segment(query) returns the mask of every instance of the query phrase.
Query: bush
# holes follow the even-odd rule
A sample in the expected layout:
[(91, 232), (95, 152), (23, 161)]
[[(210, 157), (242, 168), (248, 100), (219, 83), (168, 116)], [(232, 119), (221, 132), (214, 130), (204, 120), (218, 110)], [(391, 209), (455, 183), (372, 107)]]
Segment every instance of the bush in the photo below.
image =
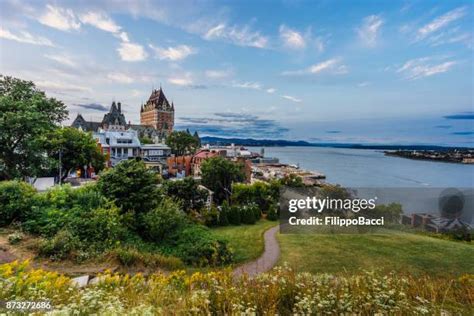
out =
[(18, 243), (22, 241), (23, 237), (19, 232), (16, 232), (9, 235), (8, 236), (8, 242), (12, 245), (18, 244)]
[(208, 228), (204, 226), (195, 224), (193, 225), (188, 225), (174, 234), (170, 240), (172, 247), (168, 250), (173, 252), (178, 257), (182, 259), (185, 263), (197, 266), (216, 266), (232, 262), (232, 253), (229, 248), (226, 241), (216, 238)]
[(241, 220), (242, 223), (247, 224), (255, 224), (256, 221), (259, 220), (261, 215), (258, 206), (255, 204), (248, 204), (246, 205), (240, 206)]
[(147, 169), (145, 165), (142, 161), (130, 160), (119, 162), (117, 166), (102, 173), (98, 181), (98, 185), (99, 191), (107, 198), (113, 201), (121, 208), (123, 212), (144, 213), (153, 209), (157, 204), (159, 200), (158, 187), (157, 189), (158, 180), (152, 171)]
[(204, 218), (204, 222), (206, 226), (211, 227), (218, 226), (220, 225), (222, 213), (214, 206), (212, 206), (211, 209), (203, 209), (201, 212)]
[(141, 235), (152, 241), (159, 242), (163, 240), (165, 236), (171, 234), (179, 227), (184, 224), (186, 220), (185, 215), (180, 209), (180, 206), (175, 202), (169, 199), (164, 199), (155, 209), (143, 215), (141, 221), (143, 228)]
[(269, 209), (267, 215), (267, 219), (271, 221), (277, 221), (279, 218), (279, 210), (277, 205), (275, 204), (273, 204)]
[(39, 249), (39, 256), (47, 257), (52, 260), (63, 260), (68, 258), (73, 259), (73, 251), (74, 251), (80, 248), (80, 242), (78, 238), (73, 235), (70, 231), (65, 229), (60, 231), (51, 239), (45, 240), (40, 244)]
[(164, 256), (158, 253), (144, 252), (138, 250), (134, 248), (117, 248), (110, 252), (109, 256), (116, 260), (122, 265), (127, 267), (136, 266), (140, 265), (145, 267), (155, 269), (160, 268), (170, 270), (185, 268), (183, 262), (178, 258), (171, 256)]
[(219, 220), (218, 225), (221, 226), (227, 226), (229, 225), (229, 221), (228, 217), (229, 213), (229, 208), (228, 204), (225, 208), (223, 205), (220, 209), (219, 214)]
[[(234, 225), (240, 225), (241, 223), (241, 214), (240, 210), (238, 206), (228, 206), (227, 204), (225, 211), (226, 212), (229, 224)], [(224, 211), (224, 203), (222, 207)]]
[(252, 184), (248, 184), (238, 183), (233, 185), (232, 190), (232, 202), (235, 204), (240, 204), (242, 205), (254, 203), (258, 205), (259, 209), (263, 212), (266, 213), (273, 202), (274, 203), (278, 198), (278, 196), (275, 196), (275, 189), (274, 184), (270, 184), (263, 182), (258, 181)]
[(163, 184), (163, 190), (165, 195), (173, 198), (178, 200), (181, 204), (185, 212), (188, 213), (194, 210), (198, 211), (198, 210), (202, 209), (205, 205), (208, 194), (206, 190), (199, 189), (199, 183), (191, 177), (184, 177), (186, 178), (174, 181), (165, 181)]
[(16, 220), (22, 220), (28, 216), (31, 212), (33, 201), (36, 191), (32, 186), (22, 181), (4, 181), (0, 183), (0, 227), (9, 225)]

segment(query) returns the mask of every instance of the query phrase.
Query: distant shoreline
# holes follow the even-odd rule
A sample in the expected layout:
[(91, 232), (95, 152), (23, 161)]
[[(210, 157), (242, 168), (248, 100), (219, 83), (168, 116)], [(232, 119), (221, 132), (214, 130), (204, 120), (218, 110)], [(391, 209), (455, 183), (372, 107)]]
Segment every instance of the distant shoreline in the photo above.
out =
[(415, 145), (379, 144), (339, 143), (312, 143), (305, 141), (276, 140), (243, 138), (228, 138), (205, 136), (200, 138), (203, 144), (218, 145), (228, 145), (233, 144), (241, 146), (262, 147), (286, 147), (290, 146), (303, 147), (321, 147), (336, 148), (359, 149), (386, 150), (434, 150), (438, 151), (465, 150), (474, 150), (473, 147), (438, 146), (436, 145)]

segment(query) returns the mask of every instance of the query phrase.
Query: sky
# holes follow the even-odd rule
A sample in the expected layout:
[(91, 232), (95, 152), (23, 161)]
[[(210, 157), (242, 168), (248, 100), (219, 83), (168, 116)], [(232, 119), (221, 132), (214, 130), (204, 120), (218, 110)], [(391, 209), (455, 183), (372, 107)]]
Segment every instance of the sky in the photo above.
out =
[(201, 135), (279, 139), (300, 139), (315, 142), (330, 142), (451, 145), (474, 147), (473, 63), (474, 37), (474, 3), (470, 1), (289, 1), (146, 1), (105, 0), (101, 1), (36, 1), (4, 0), (0, 3), (0, 74), (32, 81), (49, 96), (62, 100), (70, 112), (69, 124), (79, 112), (88, 120), (100, 121), (113, 101), (121, 102), (127, 120), (138, 124), (140, 105), (147, 100), (153, 88), (162, 87), (168, 99), (176, 105), (176, 129), (198, 130)]

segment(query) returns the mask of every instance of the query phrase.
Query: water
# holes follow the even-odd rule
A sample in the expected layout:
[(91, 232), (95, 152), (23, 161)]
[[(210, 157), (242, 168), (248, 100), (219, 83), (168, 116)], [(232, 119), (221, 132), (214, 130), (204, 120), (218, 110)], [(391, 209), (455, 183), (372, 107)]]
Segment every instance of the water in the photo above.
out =
[[(469, 165), (416, 160), (387, 156), (381, 151), (364, 149), (351, 149), (316, 147), (265, 147), (265, 157), (278, 157), (282, 163), (297, 164), (304, 169), (322, 172), (327, 176), (326, 181), (348, 187), (435, 187), (440, 188), (445, 187), (474, 188), (474, 165)], [(260, 147), (248, 147), (252, 152), (260, 152)]]

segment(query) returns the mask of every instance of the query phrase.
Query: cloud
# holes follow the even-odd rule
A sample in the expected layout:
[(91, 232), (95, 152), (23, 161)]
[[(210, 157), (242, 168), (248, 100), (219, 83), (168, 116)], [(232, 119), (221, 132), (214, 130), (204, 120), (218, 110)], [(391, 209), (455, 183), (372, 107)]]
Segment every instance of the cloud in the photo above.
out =
[(463, 131), (459, 132), (455, 132), (451, 133), (453, 135), (466, 136), (470, 135), (474, 135), (474, 131)]
[(38, 81), (35, 81), (35, 85), (42, 89), (51, 91), (52, 92), (92, 92), (91, 88), (78, 85), (74, 84), (70, 84), (62, 82), (57, 82), (45, 80), (44, 81), (40, 80), (36, 80)]
[(192, 89), (205, 89), (208, 87), (204, 85), (202, 85), (194, 84), (193, 75), (189, 72), (186, 73), (180, 76), (176, 76), (170, 77), (168, 78), (168, 82), (174, 85), (175, 85)]
[(269, 88), (265, 90), (267, 91), (266, 92), (270, 94), (272, 94), (277, 91), (276, 90), (275, 88)]
[(35, 36), (25, 31), (21, 31), (20, 33), (16, 34), (13, 33), (8, 30), (1, 27), (0, 28), (0, 38), (2, 38), (15, 41), (22, 43), (37, 45), (46, 46), (54, 46), (54, 45), (51, 40), (48, 39), (44, 37), (39, 36)]
[(232, 85), (232, 87), (248, 89), (260, 90), (262, 89), (262, 85), (260, 83), (256, 82), (233, 82)]
[(362, 24), (356, 31), (359, 37), (362, 41), (364, 43), (369, 47), (375, 47), (377, 43), (377, 39), (381, 28), (384, 22), (381, 17), (375, 15), (371, 15), (364, 18)]
[(135, 81), (134, 78), (131, 77), (123, 73), (115, 72), (113, 73), (109, 73), (107, 76), (107, 78), (115, 82), (127, 84), (133, 83)]
[(342, 132), (339, 130), (329, 130), (327, 131), (326, 132), (326, 133), (331, 134), (338, 134)]
[(148, 55), (144, 49), (144, 47), (138, 44), (127, 42), (122, 42), (117, 50), (120, 56), (123, 61), (133, 62), (145, 60), (148, 56)]
[(433, 57), (425, 57), (421, 58), (409, 60), (395, 71), (404, 75), (406, 79), (413, 80), (419, 79), (431, 76), (449, 71), (452, 67), (459, 62), (453, 61), (446, 61), (442, 62)]
[(50, 27), (58, 29), (63, 31), (78, 30), (81, 26), (80, 22), (79, 22), (71, 9), (65, 9), (48, 4), (46, 7), (46, 12), (39, 17), (38, 20), (41, 23)]
[(156, 47), (150, 44), (149, 47), (154, 51), (156, 55), (160, 60), (164, 60), (177, 61), (182, 60), (193, 54), (196, 54), (197, 50), (194, 48), (190, 46), (186, 45), (181, 45), (174, 47), (170, 47), (164, 48), (160, 47)]
[(96, 103), (91, 103), (87, 104), (74, 104), (74, 106), (81, 107), (81, 108), (93, 110), (97, 111), (106, 112), (108, 111), (108, 108), (106, 106)]
[(366, 87), (370, 85), (371, 85), (371, 83), (367, 81), (363, 82), (361, 82), (356, 85), (359, 87)]
[(345, 74), (348, 72), (347, 68), (348, 67), (341, 63), (341, 58), (332, 58), (313, 65), (307, 68), (302, 70), (290, 71), (286, 71), (281, 74), (284, 75), (300, 75), (317, 74), (325, 72), (335, 74)]
[(298, 103), (302, 102), (302, 100), (292, 96), (288, 95), (282, 95), (281, 97), (288, 100)]
[(66, 55), (53, 54), (47, 55), (44, 55), (44, 57), (57, 62), (63, 65), (70, 67), (77, 67), (77, 65), (70, 57)]
[(280, 124), (274, 120), (264, 119), (256, 115), (247, 113), (225, 112), (220, 112), (208, 117), (182, 117), (178, 119), (177, 126), (182, 129), (188, 128), (191, 130), (197, 130), (201, 135), (205, 135), (241, 137), (254, 137), (258, 138), (267, 137), (280, 137), (289, 131), (287, 128), (280, 126)]
[(210, 28), (204, 33), (203, 38), (207, 40), (216, 40), (220, 39), (240, 46), (246, 46), (258, 48), (263, 48), (267, 47), (268, 43), (268, 38), (262, 35), (257, 31), (252, 31), (249, 26), (238, 27), (237, 25), (232, 26), (228, 26), (224, 23), (220, 23)]
[(433, 127), (436, 127), (434, 128), (443, 129), (449, 129), (453, 127), (452, 125), (437, 125)]
[(219, 79), (226, 78), (232, 76), (233, 72), (230, 70), (206, 70), (205, 73), (206, 77), (213, 79)]
[(472, 112), (468, 111), (470, 112), (465, 112), (457, 114), (444, 116), (445, 119), (460, 120), (474, 120), (474, 112)]
[[(101, 30), (112, 33), (116, 34), (120, 32), (121, 27), (114, 22), (111, 18), (104, 13), (91, 11), (87, 13), (80, 16), (80, 19), (82, 23), (91, 25)], [(126, 39), (128, 42), (128, 36)], [(126, 32), (125, 34), (124, 36), (126, 36)]]
[(295, 30), (291, 29), (285, 25), (281, 25), (279, 29), (280, 37), (280, 38), (283, 42), (284, 46), (285, 46), (291, 49), (304, 49), (306, 46), (306, 41), (303, 36), (303, 35)]
[(467, 7), (459, 7), (448, 12), (436, 18), (429, 23), (418, 29), (417, 34), (417, 39), (421, 39), (425, 38), (431, 34), (447, 26), (453, 22), (461, 18), (466, 15), (467, 11)]

